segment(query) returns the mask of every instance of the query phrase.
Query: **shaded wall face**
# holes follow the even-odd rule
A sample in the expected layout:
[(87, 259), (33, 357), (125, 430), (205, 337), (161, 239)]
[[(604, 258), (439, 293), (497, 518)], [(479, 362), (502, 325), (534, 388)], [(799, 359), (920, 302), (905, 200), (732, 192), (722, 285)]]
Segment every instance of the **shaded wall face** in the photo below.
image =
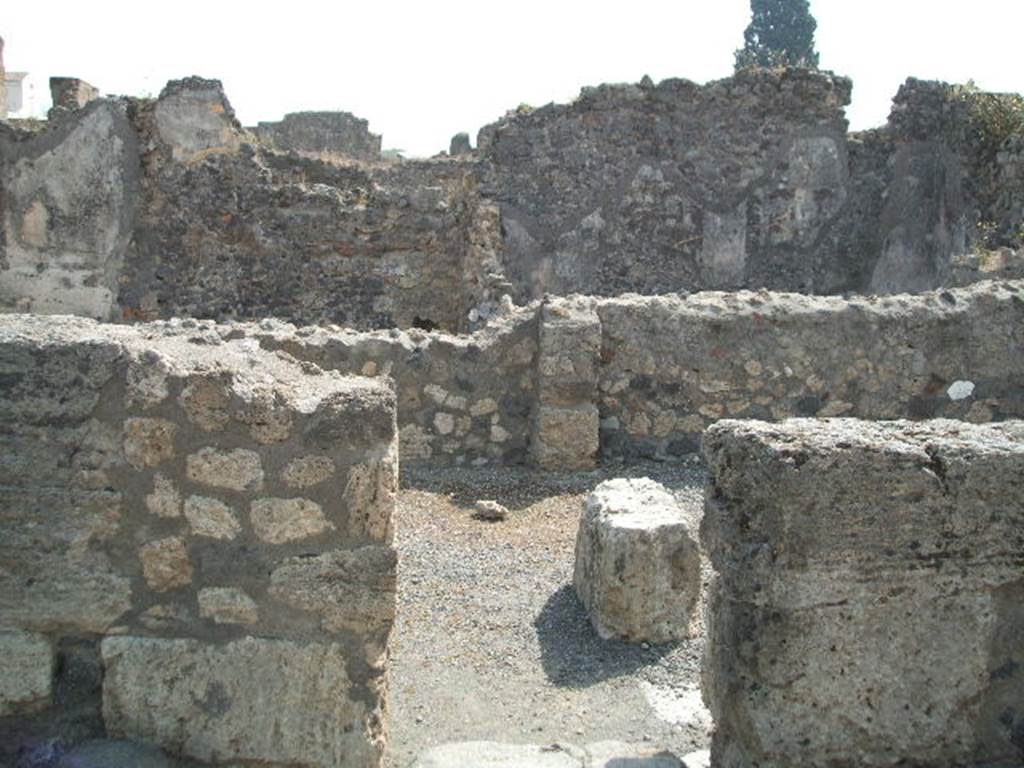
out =
[(473, 299), (462, 288), (463, 265), (473, 249), (468, 233), (478, 204), (459, 167), (435, 168), (429, 165), (375, 170), (265, 152), (235, 125), (218, 85), (203, 82), (183, 84), (137, 114), (136, 124), (152, 150), (146, 159), (142, 201), (132, 251), (121, 282), (120, 306), (127, 319), (150, 319), (172, 316), (250, 319), (277, 317), (300, 323), (334, 323), (362, 328), (423, 326), (462, 330)]
[(526, 295), (537, 296), (545, 292), (614, 294), (629, 291), (648, 293), (685, 289), (740, 287), (759, 280), (768, 285), (815, 288), (820, 256), (815, 252), (829, 223), (842, 207), (849, 192), (843, 109), (849, 98), (850, 81), (795, 70), (783, 77), (770, 73), (747, 73), (703, 87), (684, 81), (666, 81), (657, 86), (604, 86), (588, 90), (570, 106), (551, 106), (510, 118), (481, 130), (479, 146), (484, 159), (488, 191), (502, 204), (507, 267)]

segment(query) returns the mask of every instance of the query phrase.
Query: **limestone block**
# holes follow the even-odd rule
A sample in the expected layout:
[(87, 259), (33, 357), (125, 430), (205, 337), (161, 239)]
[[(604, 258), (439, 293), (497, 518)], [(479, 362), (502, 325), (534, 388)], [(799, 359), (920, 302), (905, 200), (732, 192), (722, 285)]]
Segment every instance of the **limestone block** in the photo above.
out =
[(580, 301), (565, 300), (546, 305), (541, 312), (540, 353), (538, 360), (538, 374), (540, 382), (540, 398), (545, 405), (569, 406), (593, 400), (596, 393), (602, 330), (599, 316), (592, 306)]
[(245, 449), (237, 449), (226, 451), (208, 447), (188, 456), (186, 468), (189, 479), (206, 486), (237, 491), (258, 491), (262, 489), (264, 476), (260, 457), (258, 453)]
[(251, 507), (251, 521), (256, 534), (263, 540), (272, 544), (280, 544), (318, 535), (326, 531), (334, 529), (334, 525), (327, 520), (320, 505), (310, 500), (302, 498), (264, 498), (253, 501)]
[(181, 515), (182, 500), (180, 494), (172, 481), (162, 474), (158, 473), (154, 477), (154, 489), (152, 493), (145, 496), (144, 501), (149, 512), (159, 517), (177, 517)]
[(144, 577), (148, 585), (156, 591), (165, 591), (191, 584), (193, 571), (184, 542), (180, 537), (169, 537), (145, 544), (140, 550), (140, 557)]
[(191, 526), (191, 530), (194, 535), (224, 540), (234, 539), (240, 531), (241, 527), (232, 509), (225, 503), (216, 499), (192, 495), (186, 501), (184, 507), (184, 513)]
[(949, 421), (897, 422), (795, 419), (780, 423), (722, 421), (705, 431), (702, 445), (711, 472), (701, 535), (716, 573), (710, 597), (704, 691), (716, 724), (711, 753), (716, 766), (892, 765), (903, 762), (925, 765), (1017, 765), (1024, 761), (1024, 579), (1024, 423), (983, 425)]
[(179, 400), (189, 420), (208, 433), (222, 430), (230, 419), (230, 398), (225, 383), (212, 377), (197, 377), (182, 390)]
[(290, 461), (282, 473), (282, 478), (287, 485), (294, 488), (306, 488), (324, 482), (334, 475), (335, 469), (333, 460), (328, 456), (312, 454), (298, 457)]
[(273, 597), (290, 605), (319, 614), (324, 629), (329, 632), (354, 631), (366, 637), (370, 664), (376, 664), (378, 655), (382, 653), (395, 616), (396, 574), (396, 554), (390, 546), (367, 546), (351, 550), (337, 550), (315, 557), (297, 557), (286, 560), (272, 572), (268, 592)]
[(588, 404), (570, 408), (540, 406), (537, 413), (533, 443), (533, 456), (538, 465), (546, 469), (585, 469), (594, 467), (599, 446), (599, 414), (596, 406)]
[(250, 434), (258, 444), (273, 444), (285, 441), (290, 435), (293, 424), (293, 416), (289, 407), (277, 393), (260, 393), (238, 413), (237, 417), (240, 422), (248, 425)]
[(574, 586), (598, 634), (603, 638), (616, 638), (632, 642), (662, 643), (689, 637), (696, 616), (701, 586), (697, 515), (685, 509), (663, 486), (646, 478), (610, 480), (602, 483), (586, 499), (577, 535)]
[(126, 461), (137, 469), (153, 467), (174, 456), (174, 436), (177, 428), (174, 424), (164, 419), (144, 418), (130, 418), (124, 422), (124, 448)]
[(237, 151), (240, 141), (237, 125), (230, 107), (225, 98), (219, 81), (190, 78), (185, 80), (169, 82), (160, 95), (154, 111), (156, 128), (162, 141), (169, 146), (175, 160), (185, 162), (195, 162), (211, 154), (230, 154)]
[(412, 768), (461, 768), (465, 766), (478, 766), (482, 768), (583, 768), (582, 755), (578, 748), (549, 747), (527, 744), (508, 744), (493, 742), (463, 742), (437, 746), (428, 750), (416, 760)]
[(348, 511), (348, 535), (356, 539), (365, 538), (380, 542), (390, 542), (393, 535), (392, 522), (398, 483), (397, 470), (397, 444), (384, 460), (357, 465), (350, 468), (342, 498)]
[(211, 619), (218, 624), (232, 623), (237, 624), (255, 624), (258, 620), (258, 609), (256, 604), (246, 593), (239, 589), (231, 587), (204, 588), (199, 592), (198, 599), (200, 616)]
[(54, 657), (52, 648), (45, 636), (26, 632), (0, 632), (0, 717), (4, 716), (36, 712), (49, 707), (54, 671)]
[[(478, 741), (446, 744), (429, 749), (417, 759), (411, 768), (535, 768), (637, 768), (683, 768), (683, 764), (670, 753), (619, 742), (601, 742), (583, 747), (560, 742), (552, 745), (510, 744), (495, 742)], [(685, 768), (697, 768), (687, 763)]]
[(338, 644), (302, 644), (288, 641), (248, 638), (215, 646), (192, 640), (127, 637), (106, 637), (101, 646), (106, 671), (103, 688), (103, 716), (109, 735), (156, 745), (168, 752), (210, 763), (234, 762), (331, 768), (342, 765), (357, 768), (379, 765), (384, 744), (381, 729), (382, 684), (378, 676), (356, 681), (349, 677), (347, 649)]
[(53, 491), (36, 496), (0, 489), (0, 628), (22, 628), (40, 631), (104, 632), (130, 607), (131, 582), (111, 561), (103, 548), (119, 535), (121, 522), (120, 495), (104, 491), (82, 493)]

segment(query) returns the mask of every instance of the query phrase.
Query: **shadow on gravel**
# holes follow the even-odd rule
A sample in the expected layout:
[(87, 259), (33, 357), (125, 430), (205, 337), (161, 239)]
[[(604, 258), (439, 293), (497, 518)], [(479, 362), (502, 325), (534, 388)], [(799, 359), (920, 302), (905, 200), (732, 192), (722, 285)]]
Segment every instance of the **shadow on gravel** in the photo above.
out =
[(611, 678), (631, 675), (638, 670), (655, 663), (677, 646), (673, 643), (648, 647), (612, 640), (602, 640), (595, 632), (571, 584), (567, 584), (558, 590), (548, 599), (534, 623), (540, 645), (542, 666), (549, 681), (558, 687), (582, 689)]

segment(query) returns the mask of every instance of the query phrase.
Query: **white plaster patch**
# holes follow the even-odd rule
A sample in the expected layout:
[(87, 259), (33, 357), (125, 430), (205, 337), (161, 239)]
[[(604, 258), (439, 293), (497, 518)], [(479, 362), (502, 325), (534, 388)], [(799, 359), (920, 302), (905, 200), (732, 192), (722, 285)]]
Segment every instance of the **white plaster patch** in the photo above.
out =
[(963, 380), (958, 380), (952, 383), (947, 391), (949, 398), (954, 401), (963, 400), (973, 395), (975, 388), (974, 382)]

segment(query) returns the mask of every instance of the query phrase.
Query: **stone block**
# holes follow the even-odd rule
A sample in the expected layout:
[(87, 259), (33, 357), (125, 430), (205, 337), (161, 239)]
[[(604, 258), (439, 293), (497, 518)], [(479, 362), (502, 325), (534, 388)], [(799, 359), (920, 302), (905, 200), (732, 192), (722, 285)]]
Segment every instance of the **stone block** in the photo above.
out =
[(253, 501), (251, 507), (251, 521), (258, 538), (272, 544), (279, 544), (311, 537), (334, 529), (334, 525), (325, 518), (322, 507), (315, 502), (302, 498), (264, 498)]
[(297, 557), (286, 560), (271, 573), (269, 594), (276, 599), (319, 615), (323, 629), (331, 634), (349, 630), (362, 634), (366, 638), (368, 663), (376, 664), (383, 651), (395, 617), (396, 583), (396, 556), (393, 548), (382, 546), (367, 546), (352, 550), (340, 550), (313, 557)]
[[(670, 753), (620, 742), (600, 742), (582, 747), (562, 742), (550, 745), (512, 744), (496, 742), (477, 741), (446, 744), (431, 748), (418, 758), (411, 768), (535, 768), (637, 768), (684, 768), (680, 760)], [(687, 763), (686, 768), (697, 768)]]
[(26, 632), (0, 632), (0, 717), (35, 712), (46, 709), (50, 703), (54, 670), (54, 655), (50, 642), (45, 636)]
[(595, 405), (585, 404), (574, 407), (554, 407), (540, 406), (537, 412), (532, 447), (534, 460), (543, 469), (587, 469), (595, 466), (599, 444), (599, 414)]
[(209, 447), (188, 456), (186, 469), (189, 479), (206, 486), (237, 491), (258, 491), (262, 489), (264, 477), (259, 453), (246, 449), (238, 449), (223, 451)]
[(721, 767), (827, 765), (1020, 765), (1024, 760), (1024, 552), (1024, 424), (1016, 422), (985, 426), (940, 420), (922, 423), (796, 420), (777, 423), (722, 421), (708, 429), (702, 442), (710, 473), (702, 538), (716, 572), (710, 598), (704, 691), (716, 724), (712, 750), (714, 764)]
[(141, 547), (139, 555), (145, 580), (152, 590), (160, 592), (182, 587), (192, 583), (193, 570), (184, 541), (179, 537), (169, 537), (145, 544)]
[(228, 587), (203, 588), (199, 593), (198, 600), (200, 616), (211, 619), (217, 624), (255, 624), (258, 620), (258, 608), (254, 601), (240, 589)]
[(646, 478), (610, 480), (602, 483), (586, 499), (577, 534), (574, 585), (595, 629), (602, 638), (614, 638), (634, 642), (664, 643), (690, 636), (697, 611), (701, 585), (700, 552), (697, 541), (698, 515), (686, 509), (661, 485)]
[(348, 675), (349, 658), (342, 644), (303, 644), (289, 641), (248, 638), (216, 646), (192, 640), (130, 637), (107, 637), (101, 645), (106, 672), (103, 689), (104, 720), (110, 736), (153, 744), (170, 753), (210, 763), (293, 765), (327, 768), (343, 765), (357, 768), (379, 765), (382, 750), (381, 715), (382, 682), (379, 677), (357, 686)]

